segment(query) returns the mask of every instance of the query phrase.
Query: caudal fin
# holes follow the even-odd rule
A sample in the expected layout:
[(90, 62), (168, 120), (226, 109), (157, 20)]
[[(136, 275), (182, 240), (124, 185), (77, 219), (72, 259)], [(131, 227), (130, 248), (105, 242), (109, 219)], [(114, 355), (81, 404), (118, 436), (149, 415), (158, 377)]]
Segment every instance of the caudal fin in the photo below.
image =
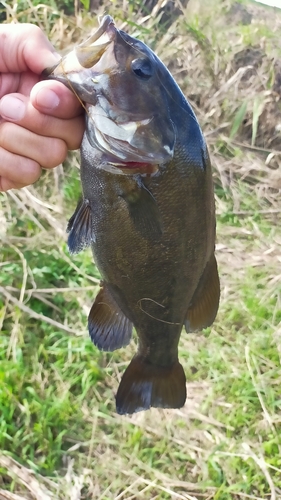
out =
[(121, 380), (116, 397), (116, 409), (119, 414), (131, 414), (140, 411), (149, 409), (150, 407), (171, 408), (180, 408), (185, 404), (186, 396), (186, 378), (182, 366), (178, 361), (169, 367), (163, 367), (149, 363), (140, 355), (136, 355), (126, 370)]

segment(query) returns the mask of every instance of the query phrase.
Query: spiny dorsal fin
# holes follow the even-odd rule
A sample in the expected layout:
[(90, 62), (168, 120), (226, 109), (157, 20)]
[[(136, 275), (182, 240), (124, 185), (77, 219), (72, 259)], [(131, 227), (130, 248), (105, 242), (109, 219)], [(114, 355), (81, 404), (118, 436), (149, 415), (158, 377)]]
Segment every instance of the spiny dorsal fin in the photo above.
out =
[(106, 284), (104, 284), (97, 296), (89, 314), (88, 321), (89, 334), (93, 342), (100, 350), (111, 351), (118, 349), (129, 344), (132, 334), (132, 323), (123, 313), (113, 298)]
[(116, 396), (116, 409), (119, 414), (131, 414), (140, 411), (149, 409), (150, 407), (169, 408), (180, 408), (185, 404), (186, 396), (186, 378), (181, 364), (177, 361), (172, 365), (167, 367), (151, 364), (142, 356), (138, 354), (132, 360), (122, 377)]
[(185, 324), (185, 328), (188, 333), (206, 328), (212, 324), (216, 316), (219, 304), (220, 294), (220, 285), (217, 267), (216, 257), (213, 255), (207, 264), (198, 285), (191, 302), (191, 304), (188, 309)]
[(96, 241), (95, 240), (93, 229), (93, 225), (91, 209), (88, 200), (81, 198), (78, 203), (76, 209), (74, 213), (68, 222), (67, 231), (69, 233), (68, 242), (69, 251), (73, 254), (78, 253), (85, 248), (91, 245), (92, 241)]

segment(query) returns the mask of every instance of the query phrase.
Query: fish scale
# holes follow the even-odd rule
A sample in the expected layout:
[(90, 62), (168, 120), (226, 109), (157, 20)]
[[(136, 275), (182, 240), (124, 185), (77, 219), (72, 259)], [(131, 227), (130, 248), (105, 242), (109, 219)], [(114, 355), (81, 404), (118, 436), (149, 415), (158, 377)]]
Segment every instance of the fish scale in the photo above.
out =
[[(81, 179), (83, 195), (69, 223), (69, 247), (74, 254), (90, 244), (102, 278), (101, 287), (89, 314), (88, 323), (90, 336), (99, 349), (112, 351), (129, 343), (134, 325), (138, 338), (138, 350), (122, 377), (116, 396), (117, 413), (132, 413), (152, 407), (177, 408), (183, 406), (186, 398), (186, 381), (183, 369), (178, 359), (178, 346), (183, 326), (189, 331), (196, 331), (211, 325), (215, 318), (219, 303), (220, 289), (215, 254), (215, 209), (211, 167), (205, 140), (193, 111), (166, 67), (146, 45), (118, 29), (109, 15), (104, 17), (96, 34), (76, 49), (77, 59), (72, 72), (68, 59), (73, 62), (73, 53), (47, 72), (51, 77), (63, 82), (82, 96), (87, 107), (86, 128), (81, 148)], [(95, 120), (100, 104), (102, 99), (103, 113)], [(105, 71), (107, 78), (99, 78)], [(103, 93), (102, 82), (107, 82)]]

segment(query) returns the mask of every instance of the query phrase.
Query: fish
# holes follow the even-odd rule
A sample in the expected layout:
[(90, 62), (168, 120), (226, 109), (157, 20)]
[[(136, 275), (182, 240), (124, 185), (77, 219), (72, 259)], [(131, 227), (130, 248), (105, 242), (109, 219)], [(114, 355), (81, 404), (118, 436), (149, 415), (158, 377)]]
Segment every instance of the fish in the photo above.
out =
[(90, 246), (101, 277), (100, 289), (88, 315), (88, 330), (93, 343), (102, 351), (113, 351), (130, 344), (134, 327), (138, 340), (137, 352), (124, 372), (116, 394), (116, 411), (120, 414), (130, 414), (152, 408), (182, 408), (186, 400), (186, 377), (178, 355), (178, 347), (183, 327), (187, 333), (199, 331), (211, 325), (215, 319), (219, 305), (220, 287), (215, 251), (216, 226), (214, 193), (211, 164), (206, 143), (197, 119), (189, 103), (165, 65), (147, 45), (118, 28), (110, 15), (106, 15), (87, 40), (78, 45), (55, 66), (45, 70), (44, 76), (60, 81), (75, 93), (84, 106), (86, 125), (81, 148), (81, 181), (83, 194), (67, 226), (69, 251), (74, 254)]

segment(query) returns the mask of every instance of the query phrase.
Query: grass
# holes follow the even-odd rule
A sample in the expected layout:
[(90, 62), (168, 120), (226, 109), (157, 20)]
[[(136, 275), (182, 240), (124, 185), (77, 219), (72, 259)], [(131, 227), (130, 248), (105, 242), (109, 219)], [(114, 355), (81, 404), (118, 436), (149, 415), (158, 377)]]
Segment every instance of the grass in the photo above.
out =
[[(80, 190), (77, 155), (72, 155), (63, 167), (43, 174), (42, 179), (30, 188), (1, 195), (0, 225), (1, 243), (0, 274), (0, 500), (71, 500), (188, 499), (196, 500), (265, 499), (278, 500), (281, 496), (280, 388), (281, 378), (281, 322), (280, 135), (272, 139), (272, 120), (267, 121), (257, 104), (264, 98), (278, 110), (279, 100), (272, 88), (272, 58), (278, 59), (277, 29), (281, 19), (269, 9), (244, 3), (254, 16), (251, 26), (243, 26), (229, 23), (229, 31), (225, 31), (225, 17), (232, 2), (210, 2), (203, 12), (196, 2), (190, 1), (183, 19), (178, 20), (163, 34), (153, 17), (142, 19), (138, 13), (140, 27), (130, 21), (128, 30), (155, 48), (191, 100), (207, 138), (212, 158), (216, 194), (218, 237), (217, 251), (222, 287), (220, 311), (213, 327), (199, 334), (181, 334), (180, 355), (187, 377), (187, 403), (181, 410), (155, 410), (122, 417), (115, 414), (114, 399), (120, 377), (136, 349), (135, 339), (131, 345), (112, 354), (99, 352), (91, 343), (86, 332), (87, 314), (97, 290), (98, 275), (89, 250), (71, 258), (65, 243), (66, 221), (73, 212)], [(90, 16), (69, 17), (40, 5), (8, 14), (19, 21), (37, 22), (61, 49), (90, 30)], [(234, 54), (245, 49), (247, 43), (258, 46), (265, 52), (261, 66), (245, 80), (242, 72), (233, 67)], [(118, 4), (111, 6), (111, 13), (126, 27)]]

